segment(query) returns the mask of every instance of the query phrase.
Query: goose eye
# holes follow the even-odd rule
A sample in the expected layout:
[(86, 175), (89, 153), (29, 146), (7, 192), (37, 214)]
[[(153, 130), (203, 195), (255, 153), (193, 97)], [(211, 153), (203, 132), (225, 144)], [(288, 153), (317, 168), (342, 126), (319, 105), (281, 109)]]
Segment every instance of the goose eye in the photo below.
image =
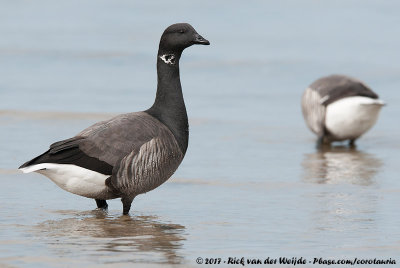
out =
[(186, 31), (183, 29), (178, 30), (179, 33), (184, 33)]

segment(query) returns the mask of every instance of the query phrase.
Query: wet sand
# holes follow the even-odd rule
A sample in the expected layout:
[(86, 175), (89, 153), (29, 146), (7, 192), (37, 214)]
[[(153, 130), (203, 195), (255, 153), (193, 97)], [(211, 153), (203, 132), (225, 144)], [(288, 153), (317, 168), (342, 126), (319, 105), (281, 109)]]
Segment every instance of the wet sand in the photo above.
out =
[[(191, 150), (178, 172), (163, 186), (135, 199), (130, 217), (121, 216), (122, 207), (119, 200), (110, 200), (108, 213), (95, 210), (95, 201), (67, 193), (39, 174), (22, 174), (14, 169), (1, 168), (0, 263), (20, 267), (64, 267), (74, 265), (124, 267), (134, 264), (148, 267), (169, 265), (173, 267), (194, 267), (196, 257), (222, 257), (239, 256), (264, 258), (285, 256), (324, 257), (396, 257), (399, 251), (398, 227), (399, 217), (397, 207), (400, 189), (396, 176), (396, 147), (378, 145), (381, 140), (372, 133), (361, 140), (357, 149), (338, 147), (324, 151), (315, 151), (312, 137), (305, 131), (303, 136), (288, 143), (284, 140), (266, 141), (253, 132), (239, 131), (236, 124), (223, 124), (209, 120), (199, 120), (191, 126), (193, 136)], [(43, 136), (34, 136), (35, 128), (25, 129), (18, 118), (10, 119), (7, 129), (9, 134), (12, 130), (39, 142), (29, 146), (26, 153), (16, 142), (8, 144), (2, 159), (6, 167), (12, 167), (41, 147)], [(69, 120), (28, 119), (38, 129), (46, 128), (56, 135), (73, 125), (76, 129), (89, 123), (85, 120), (70, 119), (68, 126), (63, 127)], [(215, 129), (215, 123), (229, 132), (231, 137), (227, 138), (224, 133), (219, 133), (212, 142), (204, 138)], [(205, 152), (214, 147), (214, 154), (207, 156)], [(268, 149), (275, 155), (269, 156)]]

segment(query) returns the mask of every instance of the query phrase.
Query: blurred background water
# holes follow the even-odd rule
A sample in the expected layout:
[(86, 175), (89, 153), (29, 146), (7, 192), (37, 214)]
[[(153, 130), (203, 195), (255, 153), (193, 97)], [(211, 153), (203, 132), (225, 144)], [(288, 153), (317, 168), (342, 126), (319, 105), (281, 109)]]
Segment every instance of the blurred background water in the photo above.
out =
[[(100, 1), (0, 0), (0, 267), (130, 267), (135, 264), (141, 267), (198, 267), (196, 257), (232, 257), (277, 258), (282, 256), (342, 258), (363, 257), (400, 259), (400, 182), (399, 178), (400, 96), (400, 21), (398, 1), (197, 1)], [(19, 165), (46, 150), (52, 142), (71, 137), (90, 124), (117, 114), (147, 109), (155, 97), (156, 77), (155, 61), (160, 35), (167, 26), (177, 22), (188, 22), (212, 44), (208, 47), (197, 46), (186, 49), (181, 61), (181, 79), (190, 121), (189, 149), (181, 166), (169, 181), (155, 190), (135, 199), (130, 217), (121, 217), (122, 206), (119, 200), (110, 201), (108, 214), (93, 210), (96, 202), (65, 192), (40, 174), (20, 174), (16, 169)], [(304, 89), (317, 78), (333, 73), (347, 74), (363, 80), (387, 102), (375, 127), (358, 141), (356, 150), (341, 146), (320, 152), (315, 149), (315, 138), (302, 121), (300, 98)]]

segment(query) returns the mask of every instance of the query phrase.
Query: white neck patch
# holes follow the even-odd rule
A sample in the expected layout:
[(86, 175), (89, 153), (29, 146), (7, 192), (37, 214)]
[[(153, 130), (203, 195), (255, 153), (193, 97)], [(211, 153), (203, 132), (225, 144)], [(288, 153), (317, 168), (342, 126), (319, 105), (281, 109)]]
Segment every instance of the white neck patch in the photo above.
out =
[(163, 61), (164, 61), (164, 63), (172, 65), (175, 65), (175, 55), (173, 54), (165, 54), (161, 56), (158, 57)]

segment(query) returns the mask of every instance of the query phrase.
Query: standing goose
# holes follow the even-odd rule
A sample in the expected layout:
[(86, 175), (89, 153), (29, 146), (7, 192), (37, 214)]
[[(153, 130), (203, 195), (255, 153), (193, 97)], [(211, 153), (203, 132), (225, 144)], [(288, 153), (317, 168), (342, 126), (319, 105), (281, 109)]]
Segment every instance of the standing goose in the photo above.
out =
[(302, 110), (304, 118), (308, 126), (318, 137), (318, 145), (328, 144), (334, 141), (338, 141), (349, 140), (349, 144), (353, 146), (356, 139), (370, 129), (375, 123), (378, 117), (381, 107), (385, 104), (383, 101), (378, 99), (378, 95), (362, 82), (353, 78), (341, 75), (331, 75), (317, 80), (308, 87), (305, 91), (302, 98)]
[(121, 198), (124, 215), (128, 214), (133, 200), (138, 195), (154, 189), (163, 183), (173, 174), (180, 164), (186, 152), (188, 144), (188, 119), (180, 82), (179, 67), (179, 61), (184, 49), (195, 44), (210, 45), (209, 41), (200, 36), (191, 25), (184, 23), (170, 25), (161, 36), (157, 58), (157, 69), (158, 81), (156, 97), (153, 106), (147, 110), (140, 112), (123, 114), (106, 121), (99, 122), (82, 131), (74, 137), (52, 144), (49, 150), (24, 164), (20, 168), (24, 173), (37, 172), (48, 177), (61, 188), (69, 192), (86, 197), (96, 199), (97, 207), (104, 209), (108, 207), (106, 199)]

